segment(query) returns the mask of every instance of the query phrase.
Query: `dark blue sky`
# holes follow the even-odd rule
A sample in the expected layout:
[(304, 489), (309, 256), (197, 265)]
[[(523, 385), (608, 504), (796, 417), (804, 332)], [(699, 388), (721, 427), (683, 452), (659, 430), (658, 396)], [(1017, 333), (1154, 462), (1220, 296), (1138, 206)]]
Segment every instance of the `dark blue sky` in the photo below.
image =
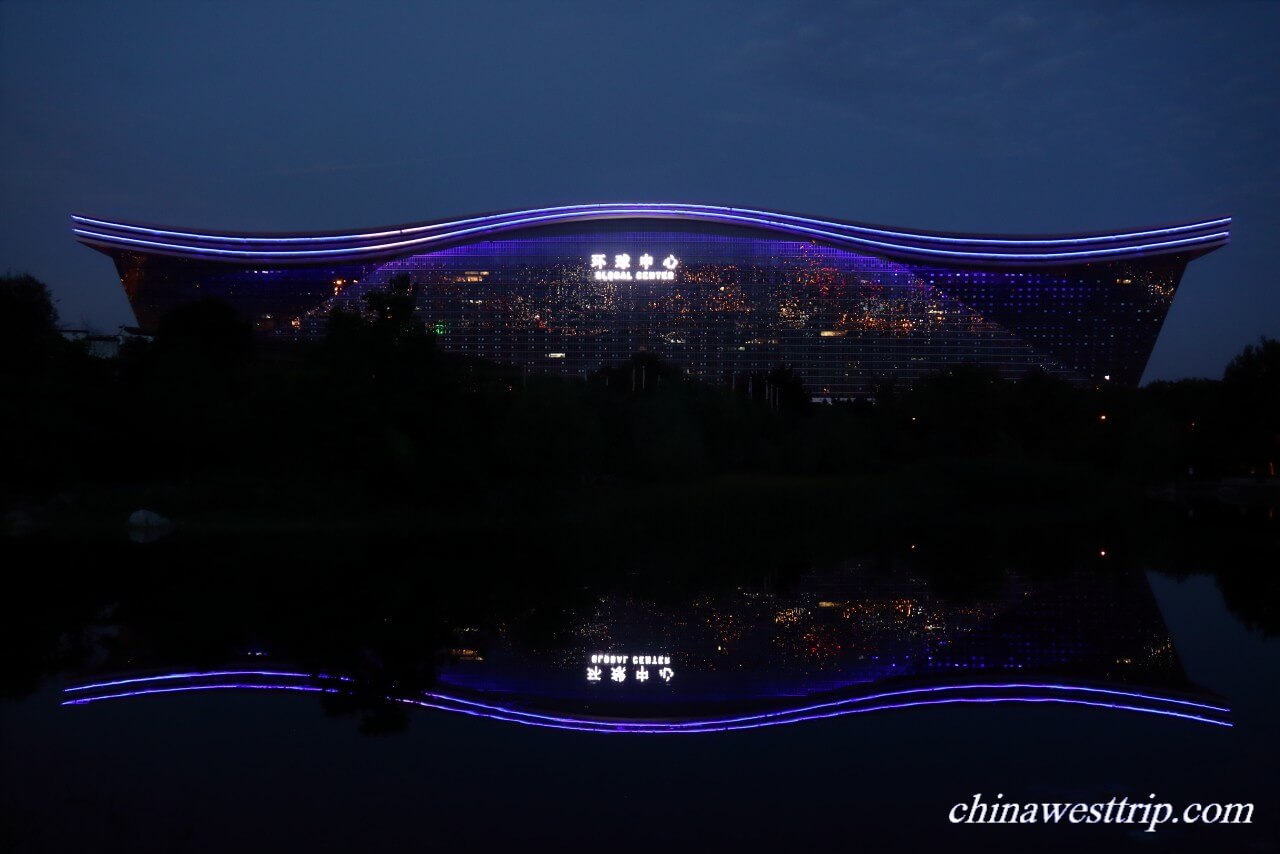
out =
[(0, 269), (31, 272), (51, 284), (65, 323), (110, 329), (132, 317), (108, 259), (71, 241), (69, 212), (183, 226), (278, 231), (380, 225), (498, 209), (571, 202), (633, 200), (739, 203), (891, 225), (958, 231), (1071, 232), (1148, 225), (1228, 213), (1236, 217), (1232, 245), (1190, 266), (1145, 377), (1218, 376), (1229, 357), (1263, 334), (1280, 335), (1280, 4), (1273, 0), (1013, 2), (562, 3), (92, 2), (0, 0)]

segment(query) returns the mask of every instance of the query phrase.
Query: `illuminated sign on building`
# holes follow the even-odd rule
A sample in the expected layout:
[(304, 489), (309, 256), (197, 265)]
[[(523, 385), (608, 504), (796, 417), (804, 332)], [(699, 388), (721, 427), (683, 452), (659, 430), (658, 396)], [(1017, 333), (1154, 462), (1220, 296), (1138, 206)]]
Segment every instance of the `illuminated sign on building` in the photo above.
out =
[(669, 684), (674, 676), (670, 656), (650, 655), (592, 654), (590, 658), (590, 664), (586, 669), (586, 678), (588, 682), (597, 683), (607, 681), (618, 683), (633, 681), (642, 683), (659, 680)]
[(672, 254), (668, 254), (661, 262), (662, 269), (651, 269), (655, 263), (654, 257), (646, 252), (635, 259), (636, 266), (640, 268), (632, 272), (633, 257), (626, 253), (613, 255), (611, 268), (608, 255), (604, 253), (591, 255), (590, 265), (594, 273), (594, 279), (598, 281), (675, 281), (675, 271), (681, 262)]

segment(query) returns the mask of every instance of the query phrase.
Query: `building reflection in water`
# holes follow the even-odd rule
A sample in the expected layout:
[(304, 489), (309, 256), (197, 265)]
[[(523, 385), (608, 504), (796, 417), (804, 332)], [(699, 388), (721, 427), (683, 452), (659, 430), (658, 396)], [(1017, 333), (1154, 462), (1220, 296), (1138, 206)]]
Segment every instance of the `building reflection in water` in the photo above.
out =
[[(594, 610), (573, 622), (570, 643), (546, 650), (528, 647), (502, 626), (490, 634), (461, 626), (434, 689), (388, 698), (414, 705), (538, 726), (620, 732), (693, 732), (757, 727), (862, 712), (945, 703), (1052, 702), (1143, 712), (1229, 726), (1225, 705), (1189, 683), (1143, 573), (1082, 571), (1046, 580), (1010, 575), (999, 591), (959, 601), (940, 597), (922, 576), (851, 562), (811, 573), (787, 589), (742, 587), (673, 604), (615, 592), (600, 596)], [(352, 690), (350, 677), (286, 671), (227, 669), (101, 681), (68, 689), (68, 705), (154, 693), (238, 688), (344, 693)]]
[[(490, 639), (464, 628), (440, 677), (443, 684), (474, 691), (591, 702), (693, 702), (819, 694), (865, 683), (997, 675), (1061, 677), (1192, 691), (1143, 574), (1079, 572), (1045, 582), (1012, 576), (997, 595), (956, 602), (939, 597), (924, 578), (907, 572), (881, 572), (856, 562), (809, 574), (787, 591), (746, 587), (673, 605), (614, 593), (601, 596), (596, 611), (574, 625), (575, 644), (570, 648), (540, 651), (520, 647), (501, 630)], [(665, 682), (642, 659), (669, 656), (673, 677)], [(592, 680), (593, 657), (608, 656), (598, 681)], [(617, 679), (613, 667), (625, 656), (624, 678)], [(637, 678), (637, 670), (648, 670), (647, 678)]]

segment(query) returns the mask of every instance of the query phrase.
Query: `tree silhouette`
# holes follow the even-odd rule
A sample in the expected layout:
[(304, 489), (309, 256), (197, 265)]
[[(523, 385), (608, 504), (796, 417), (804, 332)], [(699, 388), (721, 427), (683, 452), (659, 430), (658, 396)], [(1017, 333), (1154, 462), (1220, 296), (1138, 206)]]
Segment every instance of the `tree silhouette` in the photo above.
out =
[(58, 315), (47, 286), (36, 278), (23, 274), (0, 277), (0, 373), (11, 375), (30, 374), (42, 367), (63, 348), (64, 342), (57, 328)]
[(1249, 345), (1229, 363), (1224, 372), (1223, 385), (1228, 404), (1234, 416), (1233, 426), (1247, 456), (1247, 464), (1252, 474), (1263, 477), (1276, 477), (1280, 458), (1280, 341), (1263, 337), (1257, 345)]
[(377, 325), (392, 332), (396, 337), (423, 331), (422, 327), (414, 322), (416, 288), (407, 272), (390, 276), (385, 289), (373, 290), (365, 294), (364, 300)]
[(157, 328), (155, 339), (156, 356), (163, 361), (180, 361), (185, 369), (197, 368), (222, 369), (242, 366), (254, 353), (254, 341), (251, 328), (231, 305), (219, 299), (209, 297), (173, 309), (162, 318)]
[(609, 391), (620, 394), (643, 395), (655, 394), (662, 388), (683, 382), (685, 378), (682, 369), (666, 361), (658, 354), (651, 351), (643, 351), (635, 354), (623, 364), (604, 367), (595, 374), (594, 381), (605, 386)]

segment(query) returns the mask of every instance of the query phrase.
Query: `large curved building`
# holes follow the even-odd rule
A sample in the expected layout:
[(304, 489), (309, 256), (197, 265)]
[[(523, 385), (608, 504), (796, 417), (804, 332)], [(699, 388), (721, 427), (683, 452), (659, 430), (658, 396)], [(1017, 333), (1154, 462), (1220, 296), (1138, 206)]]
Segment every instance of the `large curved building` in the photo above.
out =
[(366, 294), (387, 288), (393, 276), (408, 274), (418, 320), (437, 334), (444, 349), (544, 373), (581, 377), (641, 351), (652, 351), (705, 381), (719, 381), (784, 365), (796, 370), (817, 397), (861, 395), (883, 382), (909, 383), (921, 375), (965, 363), (986, 366), (1013, 378), (1036, 368), (1081, 384), (1138, 384), (1187, 262), (1228, 242), (1230, 218), (1105, 234), (1042, 236), (988, 236), (919, 232), (745, 208), (686, 204), (619, 203), (560, 206), (361, 231), (285, 235), (209, 233), (72, 216), (76, 239), (112, 257), (140, 326), (150, 330), (175, 305), (210, 295), (229, 301), (265, 336), (315, 337), (333, 309), (367, 311)]

